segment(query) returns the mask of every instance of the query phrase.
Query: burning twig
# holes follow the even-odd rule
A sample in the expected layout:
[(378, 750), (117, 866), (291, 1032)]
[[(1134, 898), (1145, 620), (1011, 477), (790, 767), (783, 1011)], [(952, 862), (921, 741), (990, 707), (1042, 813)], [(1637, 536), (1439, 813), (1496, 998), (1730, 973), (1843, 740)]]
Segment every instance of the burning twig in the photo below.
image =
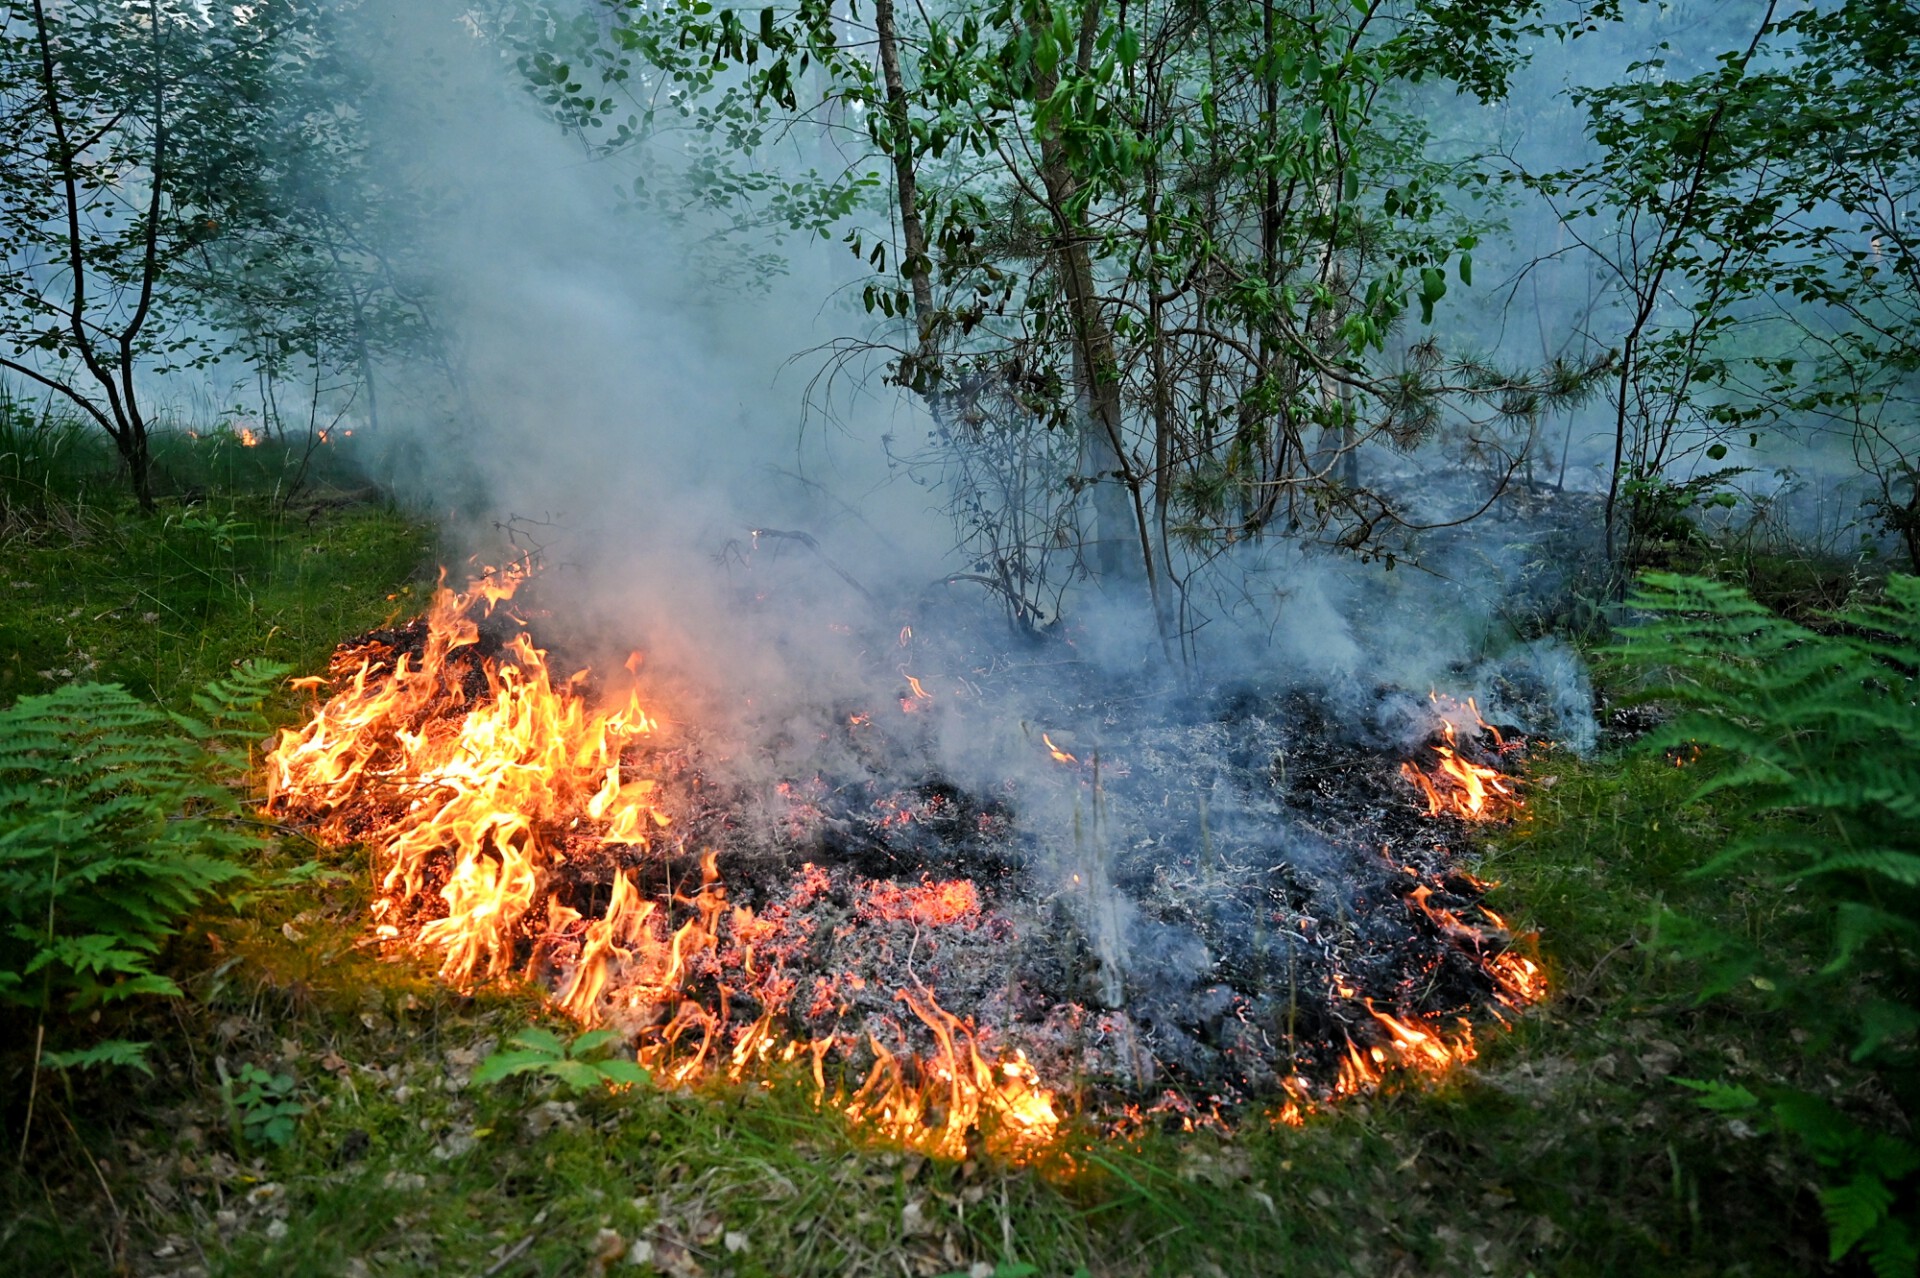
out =
[(1495, 751), (1503, 753), (1518, 746), (1509, 744), (1497, 728), (1485, 722), (1471, 697), (1464, 705), (1434, 693), (1431, 698), (1442, 715), (1440, 731), (1445, 743), (1430, 746), (1439, 763), (1427, 772), (1408, 762), (1401, 766), (1401, 775), (1423, 792), (1429, 816), (1451, 815), (1474, 823), (1504, 818), (1522, 806), (1511, 779), (1495, 768), (1474, 761), (1458, 737), (1455, 724), (1464, 714), (1471, 716), (1475, 738), (1491, 737)]

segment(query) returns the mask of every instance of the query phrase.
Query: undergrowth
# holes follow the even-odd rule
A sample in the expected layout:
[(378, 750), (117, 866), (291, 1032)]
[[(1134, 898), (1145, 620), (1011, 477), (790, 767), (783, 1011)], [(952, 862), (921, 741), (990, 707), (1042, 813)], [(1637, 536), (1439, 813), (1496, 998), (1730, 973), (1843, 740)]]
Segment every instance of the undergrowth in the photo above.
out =
[[(811, 1101), (806, 1085), (609, 1086), (568, 1067), (601, 1061), (527, 991), (461, 994), (367, 945), (365, 853), (274, 840), (267, 861), (291, 867), (320, 857), (339, 877), (198, 919), (163, 955), (185, 997), (153, 1001), (125, 1031), (149, 1041), (153, 1076), (65, 1079), (21, 1162), (0, 1169), (0, 1251), (22, 1272), (198, 1275), (703, 1274), (1067, 1275), (1809, 1273), (1829, 1264), (1822, 1209), (1800, 1145), (1754, 1115), (1704, 1109), (1675, 1078), (1737, 1079), (1797, 1089), (1853, 1114), (1876, 1094), (1874, 1072), (1809, 1034), (1802, 1043), (1753, 982), (1703, 1003), (1701, 968), (1672, 945), (1675, 915), (1755, 938), (1809, 970), (1827, 961), (1825, 920), (1806, 891), (1782, 891), (1767, 855), (1705, 880), (1693, 873), (1738, 831), (1738, 808), (1725, 793), (1690, 801), (1702, 775), (1689, 754), (1580, 759), (1541, 751), (1522, 818), (1470, 855), (1516, 929), (1536, 931), (1555, 991), (1548, 1004), (1480, 1035), (1481, 1060), (1436, 1087), (1361, 1098), (1296, 1130), (1250, 1119), (1233, 1132), (1148, 1131), (1123, 1142), (1080, 1128), (1067, 1165), (1025, 1170), (978, 1158), (947, 1164), (877, 1147)], [(64, 578), (48, 532), (0, 546), (33, 609), (0, 616), (0, 652), (83, 650), (144, 697), (177, 701), (197, 674), (261, 652), (317, 669), (333, 643), (413, 604), (388, 598), (419, 566), (424, 536), (376, 506), (348, 506), (275, 522), (259, 494), (206, 501), (206, 518), (265, 531), (258, 542), (199, 528), (198, 566), (219, 550), (213, 605), (162, 624), (125, 612), (138, 585), (104, 547), (150, 542), (166, 518), (98, 529)], [(16, 691), (62, 682), (16, 660)], [(2, 1113), (17, 1138), (20, 1097), (9, 1091)], [(489, 1082), (484, 1061), (527, 1067)]]
[(35, 1021), (33, 1069), (129, 1064), (146, 1070), (145, 1043), (90, 1034), (72, 1042), (77, 1017), (143, 995), (180, 995), (178, 984), (155, 968), (156, 954), (193, 907), (250, 876), (244, 860), (258, 841), (232, 786), (245, 778), (248, 760), (221, 741), (262, 731), (257, 707), (287, 671), (283, 666), (251, 666), (195, 694), (197, 716), (161, 713), (116, 685), (72, 684), (0, 711), (0, 1003), (24, 1009)]
[[(1813, 1075), (1756, 1004), (1699, 1004), (1695, 973), (1657, 934), (1655, 906), (1710, 911), (1733, 928), (1779, 928), (1809, 944), (1816, 929), (1751, 883), (1711, 889), (1687, 875), (1726, 832), (1710, 804), (1675, 817), (1695, 778), (1663, 757), (1595, 764), (1548, 752), (1533, 782), (1528, 816), (1489, 849), (1483, 871), (1508, 880), (1497, 903), (1540, 934), (1558, 992), (1552, 1004), (1482, 1037), (1482, 1060), (1439, 1087), (1362, 1099), (1297, 1130), (1250, 1122), (1233, 1133), (1156, 1131), (1119, 1143), (1083, 1129), (1072, 1165), (1044, 1174), (977, 1159), (951, 1165), (877, 1148), (812, 1102), (806, 1085), (582, 1088), (537, 1066), (493, 1084), (474, 1076), (532, 1024), (556, 1033), (561, 1061), (568, 1036), (530, 993), (457, 994), (411, 963), (382, 960), (365, 943), (367, 867), (349, 851), (334, 863), (343, 881), (213, 921), (176, 961), (191, 977), (174, 1025), (155, 1027), (165, 1068), (107, 1097), (82, 1082), (68, 1105), (85, 1137), (48, 1125), (36, 1156), (44, 1179), (15, 1176), (3, 1200), (23, 1216), (7, 1246), (49, 1273), (124, 1236), (117, 1258), (139, 1273), (378, 1275), (461, 1273), (952, 1274), (1533, 1273), (1805, 1274), (1825, 1259), (1819, 1213), (1790, 1144), (1755, 1126), (1701, 1109), (1671, 1077), (1716, 1075), (1735, 1061)], [(298, 1107), (286, 1145), (233, 1134), (221, 1074), (293, 1080), (276, 1102)], [(109, 1159), (116, 1209), (98, 1191), (86, 1150)], [(51, 1192), (62, 1210), (25, 1212)]]
[(1724, 847), (1692, 873), (1716, 884), (1743, 867), (1758, 867), (1770, 895), (1801, 894), (1815, 917), (1818, 951), (1781, 945), (1772, 931), (1732, 931), (1711, 918), (1672, 914), (1674, 937), (1703, 968), (1702, 999), (1750, 987), (1780, 1020), (1820, 1048), (1837, 1046), (1885, 1087), (1879, 1103), (1842, 1108), (1821, 1095), (1770, 1079), (1686, 1080), (1715, 1112), (1750, 1115), (1796, 1137), (1820, 1169), (1833, 1261), (1860, 1249), (1881, 1278), (1912, 1278), (1920, 1266), (1920, 1147), (1909, 1125), (1920, 1099), (1920, 617), (1920, 578), (1892, 576), (1882, 601), (1829, 613), (1820, 631), (1776, 615), (1738, 589), (1706, 579), (1653, 575), (1631, 602), (1647, 619), (1625, 633), (1620, 654), (1655, 674), (1651, 693), (1681, 711), (1646, 740), (1645, 747), (1700, 754), (1702, 779), (1686, 802), (1717, 799), (1732, 827)]
[(112, 473), (113, 458), (101, 440), (60, 418), (27, 418), (0, 397), (0, 704), (75, 680), (120, 683), (141, 697), (179, 708), (190, 692), (243, 660), (268, 659), (314, 668), (340, 639), (415, 608), (412, 593), (424, 584), (432, 543), (429, 531), (391, 508), (350, 471), (351, 458), (329, 451), (324, 471), (309, 465), (299, 492), (288, 486), (301, 467), (304, 447), (265, 442), (249, 448), (224, 431), (196, 439), (177, 433), (156, 437), (155, 450), (174, 486), (154, 515), (140, 516)]

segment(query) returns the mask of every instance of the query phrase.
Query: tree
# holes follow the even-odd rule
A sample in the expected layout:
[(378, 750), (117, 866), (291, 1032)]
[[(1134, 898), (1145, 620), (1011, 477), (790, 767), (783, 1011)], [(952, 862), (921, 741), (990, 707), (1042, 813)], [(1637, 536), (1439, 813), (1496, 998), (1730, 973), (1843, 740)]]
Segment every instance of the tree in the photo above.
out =
[(351, 109), (355, 73), (336, 47), (331, 10), (277, 0), (242, 6), (205, 6), (186, 0), (36, 0), (8, 5), (0, 40), (0, 249), (9, 268), (0, 289), (0, 367), (52, 390), (108, 433), (125, 462), (135, 496), (149, 510), (154, 500), (146, 377), (236, 356), (258, 370), (270, 405), (273, 379), (303, 359), (318, 384), (327, 369), (350, 369), (372, 404), (374, 356), (388, 350), (419, 351), (431, 338), (426, 312), (400, 283), (379, 232), (383, 193), (361, 163), (365, 145)]
[[(1589, 370), (1507, 371), (1402, 332), (1410, 307), (1427, 322), (1453, 277), (1468, 283), (1481, 221), (1450, 199), (1451, 171), (1426, 155), (1422, 121), (1394, 105), (1407, 84), (1436, 78), (1484, 98), (1499, 94), (1525, 36), (1545, 32), (1532, 2), (1327, 4), (1289, 0), (1226, 9), (1171, 0), (1117, 6), (1100, 0), (1009, 0), (903, 12), (886, 0), (836, 16), (821, 0), (762, 10), (757, 22), (699, 0), (648, 6), (613, 0), (594, 26), (527, 2), (500, 29), (550, 110), (610, 159), (676, 119), (725, 144), (743, 167), (764, 138), (818, 128), (848, 154), (848, 173), (811, 182), (810, 212), (856, 208), (859, 183), (886, 183), (882, 223), (829, 224), (874, 271), (860, 293), (878, 328), (847, 338), (844, 353), (887, 352), (891, 379), (921, 395), (933, 417), (930, 444), (907, 457), (947, 482), (969, 556), (1021, 618), (1048, 614), (1045, 596), (1073, 572), (1142, 583), (1169, 638), (1188, 629), (1189, 580), (1233, 547), (1280, 531), (1391, 559), (1421, 525), (1404, 500), (1362, 472), (1361, 456), (1450, 434), (1457, 451), (1488, 457), (1496, 492), (1539, 412), (1584, 390)], [(706, 197), (752, 194), (703, 170)], [(857, 119), (864, 147), (847, 142)]]
[(1529, 179), (1556, 199), (1565, 223), (1591, 248), (1625, 303), (1614, 383), (1614, 464), (1607, 512), (1610, 547), (1630, 566), (1692, 502), (1736, 499), (1712, 490), (1741, 472), (1735, 467), (1703, 468), (1764, 431), (1795, 435), (1821, 453), (1849, 455), (1874, 486), (1868, 507), (1884, 530), (1901, 537), (1910, 562), (1920, 562), (1920, 425), (1914, 414), (1920, 382), (1920, 248), (1913, 235), (1920, 204), (1920, 141), (1906, 123), (1920, 92), (1920, 7), (1908, 0), (1848, 0), (1780, 15), (1777, 4), (1722, 8), (1716, 16), (1745, 26), (1725, 49), (1686, 68), (1664, 43), (1617, 82), (1581, 91), (1599, 156), (1592, 163)]

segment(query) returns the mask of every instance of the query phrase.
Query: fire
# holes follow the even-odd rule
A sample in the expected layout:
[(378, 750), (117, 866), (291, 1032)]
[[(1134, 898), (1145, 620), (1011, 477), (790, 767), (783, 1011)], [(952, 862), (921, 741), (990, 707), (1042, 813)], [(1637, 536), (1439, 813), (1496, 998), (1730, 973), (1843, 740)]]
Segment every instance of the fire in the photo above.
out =
[(1429, 816), (1451, 815), (1473, 823), (1502, 819), (1523, 805), (1511, 779), (1493, 767), (1482, 765), (1463, 755), (1454, 720), (1470, 714), (1477, 737), (1490, 737), (1495, 750), (1503, 753), (1512, 748), (1499, 731), (1482, 719), (1472, 697), (1464, 705), (1433, 693), (1431, 698), (1442, 714), (1441, 727), (1444, 743), (1431, 747), (1439, 762), (1431, 771), (1423, 771), (1412, 763), (1401, 764), (1400, 773), (1423, 793)]
[(1060, 1125), (1053, 1092), (1039, 1085), (1036, 1075), (1021, 1052), (991, 1064), (981, 1055), (973, 1028), (923, 996), (902, 990), (897, 996), (934, 1035), (940, 1050), (917, 1069), (922, 1081), (917, 1087), (906, 1082), (909, 1072), (877, 1038), (869, 1042), (877, 1060), (865, 1084), (839, 1107), (854, 1121), (867, 1123), (900, 1143), (943, 1157), (962, 1158), (967, 1154), (966, 1133), (978, 1129), (990, 1142), (1015, 1151), (1042, 1149), (1051, 1142)]
[[(864, 1036), (873, 1063), (857, 1091), (829, 1090), (824, 1058), (862, 1046), (862, 1035), (795, 1038), (780, 1027), (799, 985), (784, 969), (775, 925), (730, 903), (714, 850), (701, 855), (699, 887), (648, 900), (638, 878), (659, 864), (655, 840), (671, 827), (658, 780), (636, 764), (660, 724), (640, 703), (637, 656), (627, 663), (635, 684), (611, 708), (590, 708), (587, 670), (561, 679), (522, 629), (487, 651), (482, 629), (531, 574), (520, 564), (484, 573), (464, 590), (436, 589), (416, 652), (373, 640), (334, 662), (333, 693), (300, 729), (283, 731), (267, 760), (269, 810), (310, 820), (322, 836), (368, 842), (381, 878), (373, 915), (377, 936), (436, 958), (442, 978), (460, 986), (509, 976), (538, 981), (561, 1010), (583, 1024), (620, 1027), (636, 1044), (636, 1058), (667, 1083), (684, 1084), (715, 1074), (736, 1080), (771, 1062), (808, 1064), (816, 1099), (900, 1144), (943, 1156), (964, 1157), (975, 1132), (992, 1149), (1018, 1160), (1050, 1144), (1062, 1122), (1058, 1102), (1023, 1054), (988, 1051), (974, 1025), (942, 1009), (927, 989), (897, 993), (937, 1046), (924, 1058)], [(973, 882), (925, 878), (917, 887), (870, 881), (861, 891), (859, 917), (931, 928), (976, 926), (982, 903)], [(593, 918), (568, 901), (565, 869), (610, 864), (604, 908)], [(828, 873), (809, 864), (793, 887), (789, 903), (803, 906), (828, 891)], [(759, 1014), (741, 1029), (730, 1013), (741, 999)], [(832, 1008), (832, 983), (823, 981), (814, 1005)]]
[[(455, 986), (506, 978), (532, 982), (577, 1023), (620, 1029), (640, 1062), (665, 1084), (758, 1077), (786, 1065), (810, 1082), (815, 1100), (896, 1144), (956, 1159), (979, 1146), (1020, 1161), (1060, 1142), (1066, 1105), (1023, 1052), (996, 1042), (992, 1031), (945, 1009), (911, 966), (885, 1013), (885, 993), (855, 971), (816, 975), (805, 964), (819, 904), (841, 902), (838, 927), (919, 953), (931, 980), (936, 952), (960, 938), (998, 939), (1006, 921), (984, 908), (980, 887), (965, 877), (900, 883), (807, 863), (776, 896), (751, 908), (730, 899), (718, 850), (685, 847), (661, 721), (645, 706), (637, 654), (607, 696), (586, 669), (561, 676), (509, 609), (532, 569), (523, 563), (485, 572), (459, 592), (440, 584), (422, 621), (342, 650), (327, 679), (295, 682), (333, 690), (300, 728), (283, 731), (266, 760), (269, 810), (335, 840), (367, 843), (378, 874), (373, 930), (393, 947), (426, 954)], [(1285, 1068), (1276, 1122), (1296, 1123), (1327, 1103), (1376, 1089), (1393, 1073), (1434, 1076), (1476, 1057), (1472, 1028), (1377, 1004), (1347, 975), (1330, 982), (1346, 1025)], [(1505, 921), (1480, 904), (1420, 886), (1406, 900), (1454, 952), (1474, 959), (1495, 1008), (1518, 1009), (1545, 996), (1545, 979), (1535, 961), (1513, 950)], [(1509, 778), (1466, 757), (1452, 715), (1447, 715), (1437, 771), (1404, 770), (1428, 797), (1430, 811), (1485, 821), (1519, 804)], [(873, 803), (881, 827), (938, 826), (952, 800), (937, 792), (911, 804), (886, 796)], [(1217, 1096), (1206, 1110), (1171, 1093), (1145, 1112), (1192, 1126), (1224, 1124)], [(779, 785), (799, 820), (826, 792), (819, 777)], [(1508, 745), (1468, 701), (1472, 721), (1500, 752)], [(932, 696), (902, 667), (915, 709)], [(865, 712), (847, 715), (847, 728), (880, 731)], [(1041, 734), (1054, 761), (1078, 760)]]
[(240, 425), (235, 428), (234, 433), (237, 440), (243, 447), (256, 447), (260, 442), (260, 438), (257, 432), (249, 426)]
[(420, 926), (414, 941), (441, 958), (440, 974), (457, 985), (512, 972), (516, 939), (563, 850), (561, 832), (581, 817), (597, 825), (601, 843), (646, 848), (651, 831), (667, 823), (653, 803), (654, 780), (626, 775), (620, 755), (657, 726), (632, 694), (618, 710), (590, 712), (578, 690), (587, 672), (556, 683), (543, 653), (524, 632), (511, 636), (498, 656), (467, 663), (482, 635), (473, 613), (486, 617), (526, 579), (525, 567), (483, 576), (462, 593), (439, 587), (427, 615), (427, 638), (420, 656), (368, 653), (301, 730), (284, 730), (268, 759), (268, 807), (319, 818), (323, 829), (342, 835), (345, 820), (368, 816), (369, 796), (380, 822), (367, 838), (383, 871), (374, 912), (383, 936), (398, 936), (404, 917), (439, 898), (438, 916)]

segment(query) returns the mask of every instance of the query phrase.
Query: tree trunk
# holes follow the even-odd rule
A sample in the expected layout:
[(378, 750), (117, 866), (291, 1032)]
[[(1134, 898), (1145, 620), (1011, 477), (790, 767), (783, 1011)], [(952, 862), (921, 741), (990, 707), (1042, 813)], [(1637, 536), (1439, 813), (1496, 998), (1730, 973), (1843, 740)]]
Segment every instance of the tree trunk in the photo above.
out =
[(887, 134), (885, 147), (893, 162), (905, 252), (899, 268), (908, 279), (916, 324), (916, 377), (908, 379), (925, 397), (937, 421), (940, 416), (938, 370), (932, 366), (935, 353), (935, 320), (925, 230), (920, 211), (906, 95), (900, 66), (893, 0), (875, 0), (874, 10), (876, 37), (886, 99), (884, 110)]
[[(1087, 230), (1073, 210), (1080, 188), (1057, 128), (1047, 124), (1038, 130), (1041, 153), (1040, 173), (1054, 223), (1072, 333), (1077, 406), (1080, 414), (1080, 478), (1091, 487), (1095, 515), (1094, 568), (1102, 578), (1132, 577), (1144, 572), (1156, 596), (1157, 586), (1139, 476), (1133, 473), (1122, 452), (1123, 426), (1119, 370), (1112, 333), (1097, 299)], [(1083, 71), (1091, 65), (1100, 12), (1098, 0), (1088, 0), (1083, 6), (1076, 65)], [(1058, 88), (1058, 72), (1047, 71), (1034, 76), (1033, 96), (1036, 107), (1047, 102)]]

